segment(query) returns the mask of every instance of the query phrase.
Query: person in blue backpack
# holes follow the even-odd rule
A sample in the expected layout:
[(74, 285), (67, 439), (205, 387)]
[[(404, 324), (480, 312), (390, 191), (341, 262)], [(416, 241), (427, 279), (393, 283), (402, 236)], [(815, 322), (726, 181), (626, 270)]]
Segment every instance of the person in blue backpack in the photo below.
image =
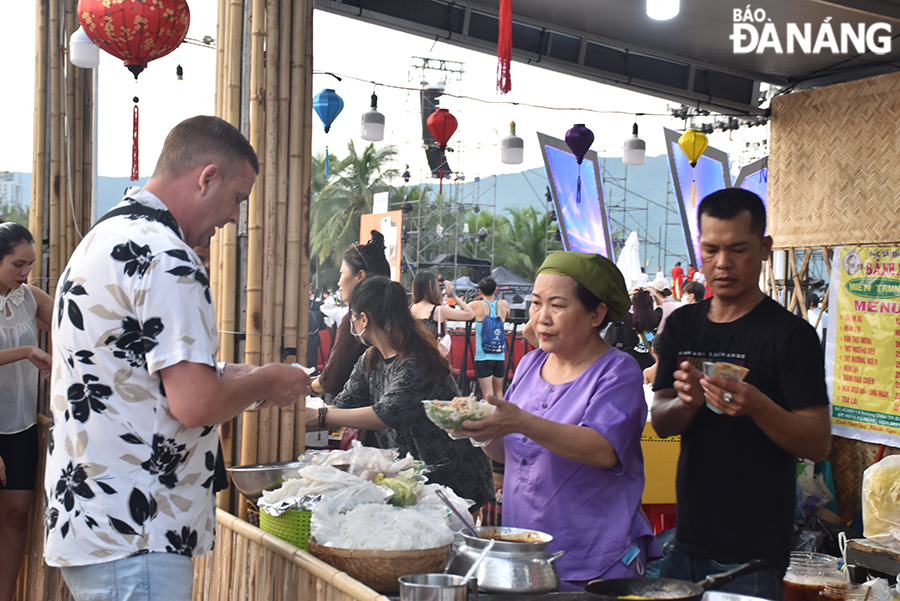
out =
[(503, 393), (503, 379), (505, 367), (506, 336), (504, 330), (504, 323), (509, 315), (509, 306), (506, 300), (495, 300), (496, 282), (492, 277), (486, 277), (479, 282), (478, 287), (482, 300), (473, 302), (469, 307), (475, 312), (475, 369), (483, 398), (490, 394), (502, 399)]

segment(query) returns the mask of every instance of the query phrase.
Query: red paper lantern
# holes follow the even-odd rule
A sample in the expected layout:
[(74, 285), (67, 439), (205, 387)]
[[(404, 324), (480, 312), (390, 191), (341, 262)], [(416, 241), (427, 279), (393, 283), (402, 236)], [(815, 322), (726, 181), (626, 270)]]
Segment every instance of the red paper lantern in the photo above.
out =
[[(86, 34), (99, 48), (124, 61), (125, 66), (133, 73), (136, 80), (150, 61), (167, 55), (178, 47), (186, 37), (190, 20), (190, 13), (186, 0), (79, 0), (77, 10), (79, 20)], [(138, 97), (134, 95), (133, 122), (133, 149), (131, 181), (139, 178), (139, 120)]]
[(190, 13), (186, 0), (79, 0), (77, 10), (79, 21), (90, 39), (100, 48), (123, 61), (126, 67), (137, 77), (150, 61), (169, 54), (179, 46), (186, 36), (190, 20)]
[(437, 108), (427, 119), (427, 127), (434, 137), (441, 149), (444, 150), (450, 138), (456, 130), (458, 125), (458, 121), (447, 109)]
[(450, 138), (457, 129), (458, 121), (447, 109), (437, 108), (427, 119), (426, 124), (441, 150), (441, 163), (439, 175), (440, 181), (439, 194), (442, 194), (442, 171), (444, 160), (444, 152)]

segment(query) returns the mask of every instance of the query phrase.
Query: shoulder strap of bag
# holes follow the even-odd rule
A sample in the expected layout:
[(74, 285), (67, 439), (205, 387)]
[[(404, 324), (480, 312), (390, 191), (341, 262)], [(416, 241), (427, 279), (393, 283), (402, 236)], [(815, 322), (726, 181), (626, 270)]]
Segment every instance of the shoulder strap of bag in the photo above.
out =
[(145, 218), (147, 220), (161, 223), (173, 231), (180, 240), (182, 238), (178, 224), (173, 215), (168, 210), (151, 208), (136, 202), (132, 202), (128, 205), (112, 209), (99, 218), (92, 228), (106, 220), (120, 215)]

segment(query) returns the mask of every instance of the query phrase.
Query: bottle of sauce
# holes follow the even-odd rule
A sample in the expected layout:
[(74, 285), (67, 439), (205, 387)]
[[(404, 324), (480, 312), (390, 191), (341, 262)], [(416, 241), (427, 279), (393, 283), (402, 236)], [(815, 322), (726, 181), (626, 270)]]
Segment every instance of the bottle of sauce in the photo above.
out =
[[(823, 554), (806, 552), (792, 552), (790, 562), (784, 578), (784, 601), (826, 601), (820, 598), (827, 584), (844, 584), (847, 580), (844, 574), (840, 572), (838, 565), (838, 558)], [(827, 601), (838, 601), (830, 599)]]

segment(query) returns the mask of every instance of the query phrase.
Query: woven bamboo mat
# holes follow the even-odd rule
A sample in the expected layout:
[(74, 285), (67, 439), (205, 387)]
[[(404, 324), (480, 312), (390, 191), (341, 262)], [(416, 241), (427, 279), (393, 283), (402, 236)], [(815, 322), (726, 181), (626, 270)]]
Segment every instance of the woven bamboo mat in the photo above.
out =
[(900, 73), (895, 73), (776, 97), (772, 102), (771, 133), (771, 155), (769, 159), (769, 230), (777, 246), (815, 246), (895, 241), (900, 228)]
[[(829, 459), (832, 466), (836, 497), (841, 518), (848, 524), (854, 520), (861, 510), (861, 494), (863, 471), (874, 463), (881, 445), (835, 436), (832, 440), (832, 449)], [(885, 446), (884, 455), (900, 454), (900, 449)]]

